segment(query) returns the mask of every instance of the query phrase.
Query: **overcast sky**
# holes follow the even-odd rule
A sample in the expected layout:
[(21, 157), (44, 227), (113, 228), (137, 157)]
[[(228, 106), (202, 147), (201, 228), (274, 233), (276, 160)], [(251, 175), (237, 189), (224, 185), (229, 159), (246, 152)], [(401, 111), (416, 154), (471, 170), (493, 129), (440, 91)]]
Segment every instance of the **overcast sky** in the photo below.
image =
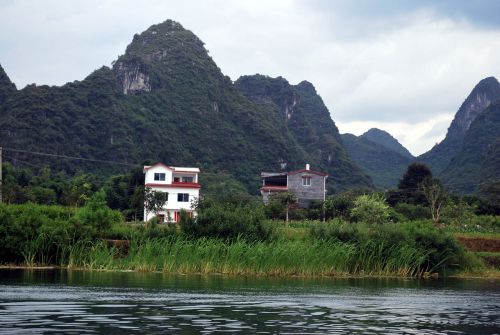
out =
[(388, 131), (414, 154), (422, 154), (443, 138), (455, 112), (478, 81), (489, 76), (500, 77), (500, 1), (465, 0), (461, 1), (397, 1), (259, 0), (225, 1), (220, 0), (180, 1), (158, 0), (126, 1), (122, 0), (44, 1), (0, 0), (0, 63), (19, 89), (30, 83), (60, 85), (70, 81), (81, 80), (94, 70), (115, 60), (131, 41), (133, 34), (142, 32), (152, 25), (170, 19), (177, 21), (200, 37), (223, 73), (235, 80), (241, 75), (257, 73), (284, 77), (294, 85), (305, 79), (313, 83), (325, 102), (341, 132), (350, 132), (358, 135), (374, 126)]

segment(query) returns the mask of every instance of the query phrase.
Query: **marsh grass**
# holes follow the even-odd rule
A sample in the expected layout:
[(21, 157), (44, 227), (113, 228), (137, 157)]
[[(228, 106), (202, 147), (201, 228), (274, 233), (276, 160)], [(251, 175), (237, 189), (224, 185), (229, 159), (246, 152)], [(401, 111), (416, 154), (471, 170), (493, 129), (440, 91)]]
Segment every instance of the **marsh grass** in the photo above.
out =
[(301, 276), (339, 276), (358, 275), (381, 276), (418, 276), (428, 269), (424, 267), (428, 254), (410, 246), (393, 247), (388, 251), (383, 244), (371, 242), (361, 245), (336, 241), (307, 239), (297, 240), (280, 239), (268, 242), (257, 241), (251, 242), (241, 238), (231, 242), (221, 239), (207, 238), (191, 239), (181, 235), (132, 242), (127, 257), (118, 257), (115, 249), (107, 247), (104, 243), (78, 244), (71, 248), (68, 259), (68, 267), (90, 269), (111, 270), (160, 271), (167, 273), (217, 273), (234, 275)]

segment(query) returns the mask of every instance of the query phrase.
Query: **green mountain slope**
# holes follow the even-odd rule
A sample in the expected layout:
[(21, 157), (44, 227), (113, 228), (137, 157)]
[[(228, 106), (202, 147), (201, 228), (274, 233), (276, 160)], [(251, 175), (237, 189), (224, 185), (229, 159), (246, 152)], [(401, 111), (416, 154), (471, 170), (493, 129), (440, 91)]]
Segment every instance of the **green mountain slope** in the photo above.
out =
[(464, 137), (471, 124), (478, 115), (494, 101), (500, 98), (500, 84), (495, 77), (489, 77), (480, 81), (474, 88), (457, 112), (449, 128), (446, 136), (444, 140), (435, 146), (429, 151), (418, 157), (418, 160), (428, 165), (432, 168), (434, 174), (440, 176), (443, 171), (450, 163), (453, 158), (458, 154), (461, 149)]
[(460, 151), (452, 160), (449, 165), (442, 173), (442, 179), (449, 188), (455, 191), (463, 193), (472, 193), (477, 192), (482, 184), (500, 180), (500, 100), (491, 104), (488, 108), (478, 115), (471, 124), (464, 137), (462, 146)]
[(371, 185), (370, 179), (350, 160), (343, 147), (338, 130), (331, 118), (327, 108), (311, 83), (304, 81), (296, 85), (291, 85), (284, 79), (280, 77), (276, 78), (261, 75), (241, 76), (235, 83), (236, 88), (273, 119), (275, 126), (280, 127), (282, 133), (291, 135), (294, 141), (303, 151), (302, 160), (282, 160), (287, 169), (295, 167), (302, 167), (309, 162), (313, 168), (329, 173), (330, 191), (336, 191), (352, 187), (366, 187)]
[(385, 147), (391, 150), (400, 154), (401, 155), (410, 159), (414, 158), (412, 154), (391, 135), (387, 132), (376, 128), (372, 128), (360, 136)]
[(395, 187), (411, 162), (412, 158), (405, 155), (401, 155), (398, 147), (397, 151), (370, 140), (365, 135), (357, 136), (350, 134), (341, 134), (342, 140), (349, 155), (372, 179), (375, 185), (379, 189), (387, 189)]
[[(136, 165), (146, 161), (162, 161), (170, 164), (200, 166), (204, 172), (227, 173), (244, 184), (249, 191), (256, 192), (259, 186), (259, 173), (263, 170), (278, 170), (283, 162), (289, 162), (289, 168), (303, 167), (306, 162), (330, 171), (329, 190), (338, 190), (361, 185), (370, 185), (369, 179), (347, 158), (335, 136), (326, 136), (323, 122), (333, 124), (327, 111), (308, 85), (298, 85), (295, 90), (302, 98), (304, 109), (318, 114), (322, 122), (311, 122), (288, 129), (284, 124), (284, 116), (278, 121), (278, 116), (272, 113), (274, 106), (252, 102), (238, 91), (229, 78), (223, 75), (198, 38), (176, 22), (169, 20), (161, 24), (154, 25), (139, 35), (135, 35), (125, 54), (117, 59), (112, 68), (102, 67), (83, 80), (56, 87), (30, 85), (21, 90), (12, 92), (0, 107), (0, 143), (6, 147), (5, 158), (17, 165), (39, 166), (48, 165), (54, 169), (91, 171), (103, 175), (130, 168), (84, 161), (77, 162), (56, 158), (49, 159), (7, 150), (11, 148), (115, 161)], [(306, 139), (298, 138), (299, 134), (312, 134)], [(294, 123), (297, 118), (292, 116), (289, 123)]]

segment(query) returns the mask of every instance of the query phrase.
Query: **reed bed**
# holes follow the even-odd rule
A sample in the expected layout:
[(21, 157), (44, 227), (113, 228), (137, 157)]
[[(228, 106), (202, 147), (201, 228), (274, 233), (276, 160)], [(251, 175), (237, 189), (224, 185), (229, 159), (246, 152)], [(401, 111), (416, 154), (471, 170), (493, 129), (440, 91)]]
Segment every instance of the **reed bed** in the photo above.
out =
[(424, 268), (427, 257), (426, 252), (406, 246), (385, 248), (383, 244), (369, 243), (358, 245), (335, 241), (310, 239), (296, 240), (279, 239), (267, 242), (250, 242), (243, 239), (238, 239), (232, 242), (220, 239), (208, 238), (190, 239), (180, 235), (163, 238), (132, 241), (127, 255), (120, 255), (117, 249), (109, 247), (103, 243), (78, 243), (68, 249), (68, 264), (61, 264), (71, 268), (80, 268), (96, 270), (115, 270), (160, 271), (167, 273), (198, 273), (202, 274), (215, 273), (232, 275), (281, 276), (344, 276), (353, 275), (382, 276), (418, 276), (430, 269)]

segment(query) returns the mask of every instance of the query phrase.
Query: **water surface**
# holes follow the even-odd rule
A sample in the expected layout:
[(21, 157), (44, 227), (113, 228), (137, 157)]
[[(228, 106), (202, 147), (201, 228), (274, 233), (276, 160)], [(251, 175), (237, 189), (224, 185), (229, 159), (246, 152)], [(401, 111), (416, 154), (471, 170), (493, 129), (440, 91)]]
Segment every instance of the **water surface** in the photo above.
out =
[(500, 282), (484, 280), (433, 280), (429, 281), (386, 279), (268, 279), (236, 278), (221, 276), (179, 276), (151, 273), (119, 273), (47, 270), (0, 270), (0, 334), (85, 333), (122, 334), (131, 333), (194, 334), (235, 333), (280, 334), (474, 334), (500, 334)]

